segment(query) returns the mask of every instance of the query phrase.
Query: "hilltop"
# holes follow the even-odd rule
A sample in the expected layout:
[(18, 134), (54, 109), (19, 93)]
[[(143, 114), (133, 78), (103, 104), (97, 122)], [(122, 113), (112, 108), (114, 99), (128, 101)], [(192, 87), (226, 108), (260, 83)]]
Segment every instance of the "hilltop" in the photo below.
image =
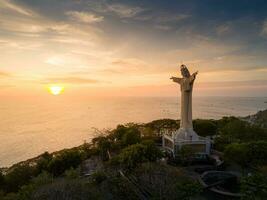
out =
[[(211, 194), (199, 184), (197, 180), (203, 168), (199, 171), (192, 160), (192, 152), (187, 148), (181, 150), (178, 158), (174, 160), (165, 152), (161, 148), (161, 129), (179, 129), (179, 121), (171, 119), (162, 119), (142, 124), (131, 123), (123, 125), (118, 125), (115, 129), (104, 132), (89, 143), (85, 143), (80, 146), (51, 153), (46, 152), (34, 158), (21, 162), (3, 170), (0, 174), (0, 199), (7, 200), (52, 200), (60, 199), (64, 200), (109, 199), (124, 200), (133, 199), (180, 199), (185, 200), (194, 199), (209, 199)], [(242, 174), (239, 191), (247, 199), (251, 198), (264, 199), (267, 195), (264, 189), (267, 185), (266, 175), (267, 171), (267, 130), (261, 122), (265, 123), (266, 111), (262, 111), (254, 115), (255, 121), (243, 120), (236, 117), (224, 117), (218, 120), (198, 119), (193, 122), (195, 131), (201, 136), (209, 136), (213, 139), (213, 149), (220, 153), (225, 161), (225, 166), (219, 169), (212, 165), (213, 161), (205, 161), (209, 166), (209, 170), (226, 170), (233, 167), (236, 171)]]
[(260, 111), (253, 115), (250, 115), (244, 118), (245, 120), (249, 121), (249, 122), (260, 126), (264, 128), (267, 128), (267, 108), (266, 110)]

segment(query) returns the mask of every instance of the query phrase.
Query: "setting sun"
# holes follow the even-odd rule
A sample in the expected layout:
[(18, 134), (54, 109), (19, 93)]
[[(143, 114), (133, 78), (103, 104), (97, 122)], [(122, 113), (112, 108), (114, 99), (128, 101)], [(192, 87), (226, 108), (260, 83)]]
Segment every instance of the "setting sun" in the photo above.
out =
[(58, 95), (62, 93), (64, 91), (64, 87), (62, 86), (54, 85), (49, 87), (49, 92), (54, 95)]

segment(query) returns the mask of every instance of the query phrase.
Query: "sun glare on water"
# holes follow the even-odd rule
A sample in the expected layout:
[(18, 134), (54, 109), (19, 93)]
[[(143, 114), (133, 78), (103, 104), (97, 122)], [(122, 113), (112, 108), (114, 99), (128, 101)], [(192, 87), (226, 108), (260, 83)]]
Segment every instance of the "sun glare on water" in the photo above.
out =
[(59, 95), (64, 91), (64, 87), (62, 86), (56, 85), (51, 86), (49, 88), (49, 92), (54, 95)]

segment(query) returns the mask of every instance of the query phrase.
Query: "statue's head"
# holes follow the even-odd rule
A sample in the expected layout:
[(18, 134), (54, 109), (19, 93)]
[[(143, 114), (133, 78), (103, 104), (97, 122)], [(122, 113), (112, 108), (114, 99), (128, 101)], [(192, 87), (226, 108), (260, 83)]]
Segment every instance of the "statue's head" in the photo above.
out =
[(183, 77), (188, 78), (190, 77), (190, 73), (186, 66), (187, 65), (182, 64), (180, 67), (181, 73)]

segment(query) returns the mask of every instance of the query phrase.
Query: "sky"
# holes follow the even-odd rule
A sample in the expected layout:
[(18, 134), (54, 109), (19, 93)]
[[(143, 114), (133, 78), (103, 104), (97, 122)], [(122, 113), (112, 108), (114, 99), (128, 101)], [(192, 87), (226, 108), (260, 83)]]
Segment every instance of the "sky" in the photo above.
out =
[(174, 96), (179, 95), (179, 86), (171, 82), (170, 76), (180, 76), (179, 67), (182, 63), (187, 65), (191, 72), (199, 71), (195, 86), (194, 94), (201, 96), (267, 96), (267, 2), (263, 0), (155, 0), (123, 0), (117, 1), (95, 0), (0, 0), (0, 96), (48, 95), (47, 89), (50, 85), (59, 84), (65, 87), (64, 95), (119, 96)]

